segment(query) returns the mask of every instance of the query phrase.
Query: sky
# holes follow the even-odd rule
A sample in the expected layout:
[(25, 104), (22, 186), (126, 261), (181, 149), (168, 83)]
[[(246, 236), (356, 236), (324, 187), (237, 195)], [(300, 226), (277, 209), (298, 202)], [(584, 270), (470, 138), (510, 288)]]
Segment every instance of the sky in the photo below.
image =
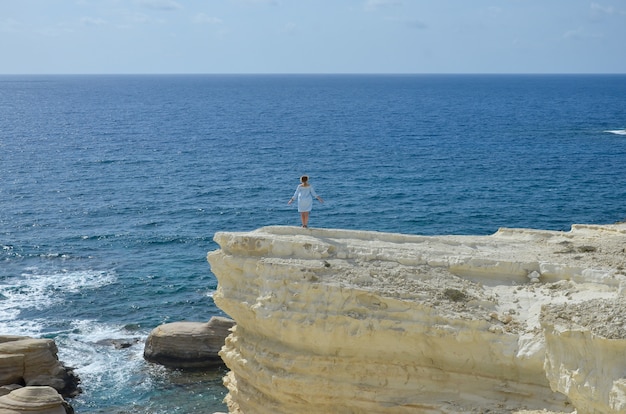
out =
[(163, 74), (203, 73), (214, 74), (325, 73), (626, 73), (626, 0), (315, 0), (0, 0), (0, 74)]

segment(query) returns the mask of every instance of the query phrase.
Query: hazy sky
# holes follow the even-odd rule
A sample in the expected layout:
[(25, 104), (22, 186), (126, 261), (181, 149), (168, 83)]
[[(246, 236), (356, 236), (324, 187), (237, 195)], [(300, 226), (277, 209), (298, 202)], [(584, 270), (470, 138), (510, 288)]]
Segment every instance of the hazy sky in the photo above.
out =
[(112, 73), (626, 73), (626, 0), (345, 0), (0, 0), (0, 74)]

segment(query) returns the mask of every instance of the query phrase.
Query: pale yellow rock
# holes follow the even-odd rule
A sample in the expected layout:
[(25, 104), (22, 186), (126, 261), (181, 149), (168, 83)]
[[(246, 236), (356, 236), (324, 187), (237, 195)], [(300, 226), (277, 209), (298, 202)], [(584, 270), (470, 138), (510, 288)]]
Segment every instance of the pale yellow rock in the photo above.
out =
[(22, 413), (35, 414), (65, 414), (66, 411), (63, 405), (64, 401), (57, 391), (50, 387), (43, 386), (41, 387), (25, 387), (17, 389), (6, 395), (0, 397), (0, 414), (18, 414)]
[(2, 343), (15, 341), (25, 339), (28, 337), (13, 335), (0, 335), (0, 344)]
[(50, 339), (40, 339), (26, 338), (0, 343), (0, 355), (5, 355), (21, 356), (23, 359), (23, 379), (27, 382), (41, 375), (56, 375), (60, 365), (57, 355), (58, 351), (54, 340)]
[[(4, 354), (0, 353), (0, 385), (3, 385), (21, 382), (23, 380), (25, 368), (24, 361), (24, 355), (13, 347), (9, 347), (11, 354)], [(28, 337), (11, 335), (0, 335), (0, 344), (28, 339)]]
[(626, 413), (626, 301), (622, 298), (615, 300), (593, 300), (577, 304), (553, 305), (544, 307), (542, 322), (546, 339), (547, 355), (545, 366), (546, 373), (552, 387), (569, 396), (580, 413), (596, 414), (611, 414)]
[[(626, 299), (626, 224), (601, 226), (576, 225), (568, 232), (504, 228), (490, 236), (419, 236), (343, 230), (269, 227), (246, 233), (217, 233), (214, 238), (221, 248), (207, 256), (219, 284), (214, 300), (237, 323), (220, 354), (231, 371), (224, 380), (230, 392), (226, 399), (231, 413), (257, 414), (304, 413), (504, 413), (548, 412), (571, 413), (580, 406), (580, 413), (620, 411), (584, 411), (618, 409), (626, 404), (626, 381), (618, 374), (623, 365), (614, 361), (626, 352), (622, 337), (590, 342), (581, 335), (563, 334), (559, 324), (550, 319), (550, 306), (595, 303), (618, 303)], [(588, 338), (612, 335), (595, 328)], [(597, 358), (592, 352), (604, 352), (607, 357)]]
[(24, 359), (25, 359), (23, 354), (0, 354), (0, 385), (3, 385), (15, 383), (19, 383), (23, 379), (25, 370)]
[(149, 361), (175, 368), (204, 368), (223, 364), (218, 352), (224, 344), (225, 339), (229, 334), (234, 322), (230, 319), (222, 317), (213, 317), (207, 322), (177, 322), (161, 325), (152, 330), (146, 341), (144, 352), (144, 358)]
[(53, 339), (36, 339), (28, 337), (8, 336), (0, 336), (0, 386), (14, 384), (21, 384), (37, 386), (50, 386), (69, 397), (77, 395), (80, 391), (78, 387), (78, 379), (71, 370), (64, 367), (57, 357), (57, 348)]

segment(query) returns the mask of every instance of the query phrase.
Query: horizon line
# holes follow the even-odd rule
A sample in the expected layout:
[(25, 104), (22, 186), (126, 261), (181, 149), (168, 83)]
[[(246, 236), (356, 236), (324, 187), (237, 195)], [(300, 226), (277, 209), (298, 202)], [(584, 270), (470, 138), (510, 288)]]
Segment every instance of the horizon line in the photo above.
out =
[(0, 73), (0, 76), (423, 76), (450, 76), (460, 75), (463, 76), (488, 76), (526, 75), (530, 76), (535, 75), (543, 76), (550, 75), (562, 76), (593, 75), (626, 75), (626, 72), (157, 72), (106, 72), (98, 73), (94, 72), (84, 73), (45, 73)]

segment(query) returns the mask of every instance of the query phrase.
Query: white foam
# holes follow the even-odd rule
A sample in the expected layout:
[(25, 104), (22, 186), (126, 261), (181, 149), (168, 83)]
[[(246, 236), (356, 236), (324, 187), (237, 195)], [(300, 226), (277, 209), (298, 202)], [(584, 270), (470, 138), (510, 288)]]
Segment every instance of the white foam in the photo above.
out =
[[(71, 323), (72, 329), (66, 334), (60, 335), (55, 339), (59, 349), (59, 358), (68, 366), (75, 367), (75, 371), (81, 379), (81, 385), (87, 393), (92, 392), (103, 392), (103, 388), (112, 394), (120, 392), (129, 386), (132, 376), (144, 369), (147, 363), (143, 358), (143, 345), (148, 332), (130, 332), (119, 326), (87, 320), (76, 320)], [(132, 343), (130, 347), (123, 349), (114, 348), (113, 340)], [(151, 385), (148, 380), (144, 385), (145, 377), (141, 382), (147, 390)]]
[(102, 341), (114, 339), (119, 340), (131, 340), (139, 337), (143, 338), (147, 337), (147, 333), (143, 333), (139, 331), (128, 331), (122, 326), (89, 320), (75, 320), (71, 322), (71, 331), (67, 336), (73, 340), (78, 340), (82, 342), (94, 343), (98, 343)]
[(63, 270), (51, 272), (45, 272), (35, 268), (29, 268), (18, 277), (9, 279), (0, 285), (0, 323), (15, 320), (23, 309), (32, 309), (43, 310), (55, 304), (63, 302), (65, 294), (94, 289), (114, 283), (117, 279), (116, 275), (112, 272), (90, 270), (82, 271), (73, 271)]
[(618, 135), (626, 135), (626, 129), (622, 130), (607, 130), (603, 132), (610, 133)]
[[(13, 335), (35, 337), (40, 337), (47, 323), (48, 322), (42, 319), (20, 320), (16, 319), (19, 312), (4, 311), (0, 309), (0, 333), (8, 335)], [(2, 319), (6, 317), (8, 319)]]

